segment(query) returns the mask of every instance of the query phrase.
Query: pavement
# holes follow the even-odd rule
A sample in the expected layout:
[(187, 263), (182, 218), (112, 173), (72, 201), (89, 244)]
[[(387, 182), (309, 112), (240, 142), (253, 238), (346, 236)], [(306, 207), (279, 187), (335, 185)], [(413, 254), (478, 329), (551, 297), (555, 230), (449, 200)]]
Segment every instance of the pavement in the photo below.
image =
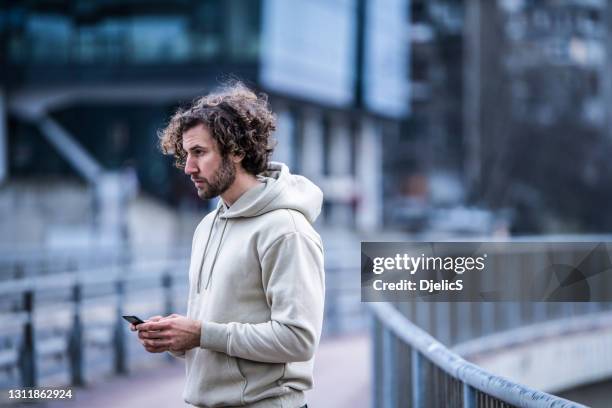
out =
[[(309, 408), (325, 407), (344, 408), (365, 408), (370, 406), (370, 371), (371, 362), (369, 338), (365, 335), (353, 335), (346, 337), (338, 337), (322, 341), (316, 356), (314, 377), (315, 385), (313, 390), (306, 393)], [(117, 376), (97, 382), (86, 387), (74, 389), (74, 398), (70, 401), (58, 401), (34, 405), (39, 407), (60, 408), (86, 407), (91, 408), (130, 408), (139, 407), (182, 408), (191, 406), (184, 403), (181, 398), (185, 375), (183, 363), (177, 360), (134, 372), (125, 376)], [(29, 403), (29, 407), (35, 406)]]

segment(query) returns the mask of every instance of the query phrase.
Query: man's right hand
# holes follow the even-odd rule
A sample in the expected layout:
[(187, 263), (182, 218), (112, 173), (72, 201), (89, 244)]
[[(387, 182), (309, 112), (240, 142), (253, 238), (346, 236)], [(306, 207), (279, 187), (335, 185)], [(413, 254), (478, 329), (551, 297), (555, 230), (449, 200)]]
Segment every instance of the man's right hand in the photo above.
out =
[[(147, 322), (151, 321), (155, 322), (164, 319), (164, 317), (157, 315), (155, 316), (153, 316), (146, 320), (144, 321)], [(138, 326), (134, 324), (130, 324), (130, 330), (134, 332), (134, 331), (138, 331), (137, 327)]]
[[(153, 353), (161, 353), (169, 350), (169, 348), (165, 346), (157, 347), (146, 343), (155, 338), (149, 337), (145, 337), (141, 334), (145, 332), (143, 332), (138, 330), (138, 325), (130, 324), (130, 331), (138, 331), (138, 336), (140, 342), (147, 351)], [(152, 316), (144, 322), (156, 322), (171, 318), (177, 317), (177, 314), (172, 314), (168, 316), (158, 316), (160, 315)], [(153, 332), (146, 332), (149, 333), (155, 333)]]

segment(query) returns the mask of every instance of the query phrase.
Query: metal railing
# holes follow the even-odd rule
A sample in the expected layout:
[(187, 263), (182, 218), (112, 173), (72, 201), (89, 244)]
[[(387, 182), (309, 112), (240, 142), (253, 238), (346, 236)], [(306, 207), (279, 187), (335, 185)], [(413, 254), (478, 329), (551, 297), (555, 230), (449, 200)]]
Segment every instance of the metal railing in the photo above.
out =
[(181, 311), (185, 306), (176, 299), (186, 299), (186, 260), (135, 264), (52, 274), (7, 280), (0, 283), (0, 323), (4, 329), (0, 332), (0, 384), (1, 388), (31, 387), (68, 384), (81, 385), (99, 376), (126, 373), (135, 361), (142, 358), (157, 359), (161, 357), (148, 355), (129, 332), (127, 323), (121, 318), (121, 314), (141, 314), (145, 316)]
[[(91, 251), (26, 250), (0, 253), (0, 330), (0, 388), (26, 387), (91, 383), (99, 376), (125, 373), (143, 363), (153, 363), (163, 357), (146, 353), (130, 332), (121, 314), (137, 314), (144, 318), (156, 314), (183, 313), (187, 302), (187, 275), (189, 255), (186, 248), (161, 248), (157, 250), (125, 249), (110, 247)], [(328, 336), (367, 328), (367, 317), (359, 300), (359, 280), (351, 279), (356, 268), (347, 268), (331, 256), (326, 259), (326, 295), (324, 335)]]
[(502, 407), (553, 408), (584, 407), (584, 406), (513, 382), (502, 377), (492, 374), (473, 364), (466, 361), (448, 349), (433, 337), (410, 321), (390, 303), (372, 303), (370, 307), (373, 313), (373, 382), (372, 407), (379, 408), (412, 407), (416, 408), (427, 407)]
[[(419, 300), (396, 303), (396, 308), (413, 323), (430, 334), (442, 343), (450, 347), (483, 337), (527, 326), (533, 326), (555, 320), (578, 316), (590, 315), (612, 310), (612, 302), (606, 301), (573, 302), (565, 301), (510, 301), (496, 302), (490, 301), (468, 302), (437, 302), (421, 299)], [(573, 247), (570, 243), (612, 242), (612, 235), (567, 235), (555, 236), (516, 237), (503, 242), (526, 243), (567, 243), (563, 248), (551, 246), (545, 251), (533, 250), (525, 246), (516, 248), (506, 254), (495, 256), (494, 267), (513, 277), (507, 282), (515, 292), (530, 290), (534, 282), (534, 271), (542, 270), (553, 260), (557, 263), (571, 262), (577, 258), (576, 253), (584, 253), (580, 246)], [(603, 273), (590, 282), (588, 287), (593, 299), (607, 299), (607, 294), (612, 293), (612, 274)], [(491, 287), (487, 285), (494, 276), (493, 274), (484, 274), (479, 281), (474, 280), (470, 281), (470, 286), (485, 293)], [(609, 268), (603, 257), (589, 260), (590, 268), (603, 271)]]
[(439, 341), (451, 348), (479, 338), (488, 337), (498, 333), (502, 333), (528, 326), (533, 327), (551, 321), (573, 317), (594, 315), (612, 310), (612, 302), (457, 302), (453, 303), (445, 302), (417, 301), (413, 302), (399, 302), (394, 305), (402, 314), (419, 327), (429, 333)]

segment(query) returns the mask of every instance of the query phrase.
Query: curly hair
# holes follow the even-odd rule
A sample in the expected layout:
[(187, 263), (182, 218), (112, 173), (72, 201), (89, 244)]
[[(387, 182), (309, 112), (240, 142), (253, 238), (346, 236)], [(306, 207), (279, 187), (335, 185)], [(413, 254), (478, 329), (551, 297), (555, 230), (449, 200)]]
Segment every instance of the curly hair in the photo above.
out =
[(242, 83), (237, 81), (225, 85), (219, 90), (198, 99), (189, 107), (185, 109), (179, 109), (171, 118), (167, 126), (159, 134), (159, 143), (163, 153), (174, 156), (176, 168), (185, 168), (187, 154), (182, 145), (184, 132), (200, 124), (205, 125), (218, 145), (221, 154), (223, 158), (229, 154), (244, 155), (242, 166), (248, 173), (256, 175), (266, 170), (268, 162), (274, 148), (274, 142), (271, 136), (276, 129), (276, 118), (269, 108), (267, 95), (263, 94), (257, 95)]

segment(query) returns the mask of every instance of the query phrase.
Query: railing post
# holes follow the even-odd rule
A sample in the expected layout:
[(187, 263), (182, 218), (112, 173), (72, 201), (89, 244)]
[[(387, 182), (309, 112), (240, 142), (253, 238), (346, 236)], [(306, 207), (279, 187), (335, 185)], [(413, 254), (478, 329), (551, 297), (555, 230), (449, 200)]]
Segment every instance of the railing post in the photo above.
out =
[(125, 359), (126, 359), (125, 342), (124, 329), (125, 323), (122, 318), (123, 312), (123, 307), (125, 283), (120, 276), (115, 283), (116, 293), (117, 295), (116, 316), (113, 341), (114, 349), (114, 363), (115, 373), (120, 374), (127, 373), (127, 365)]
[[(172, 285), (173, 281), (172, 276), (170, 270), (166, 270), (162, 276), (162, 285), (164, 293), (165, 301), (165, 312), (166, 316), (175, 313), (172, 292)], [(172, 362), (176, 362), (176, 358), (169, 353), (165, 353), (166, 359)]]
[(482, 302), (480, 305), (480, 310), (481, 330), (479, 334), (481, 336), (490, 334), (494, 332), (495, 319), (494, 308), (494, 304), (491, 302)]
[(430, 316), (429, 302), (426, 302), (418, 298), (414, 303), (416, 311), (416, 320), (414, 320), (415, 324), (424, 329), (425, 331), (430, 332), (432, 331)]
[(396, 408), (398, 392), (397, 385), (396, 366), (397, 358), (394, 338), (392, 332), (387, 328), (383, 327), (382, 334), (382, 345), (383, 389), (383, 408)]
[(371, 407), (378, 407), (381, 399), (381, 389), (380, 384), (382, 372), (381, 367), (381, 360), (380, 355), (381, 349), (380, 332), (382, 325), (375, 314), (372, 314), (371, 326), (372, 328), (372, 366), (373, 370), (372, 381), (372, 394)]
[(432, 306), (434, 307), (435, 314), (434, 312), (437, 337), (442, 343), (447, 344), (451, 344), (451, 329), (450, 322), (448, 316), (450, 316), (450, 311), (449, 302), (432, 302)]
[(80, 316), (81, 298), (82, 298), (80, 282), (76, 281), (73, 287), (72, 299), (74, 308), (73, 319), (73, 324), (69, 344), (69, 349), (71, 369), (71, 381), (73, 385), (83, 385), (84, 381), (83, 376), (83, 331)]
[(425, 392), (426, 386), (425, 381), (426, 381), (422, 358), (423, 358), (417, 349), (411, 346), (411, 368), (412, 390), (412, 408), (425, 408)]
[(328, 295), (325, 300), (325, 314), (324, 318), (326, 335), (334, 335), (341, 331), (339, 329), (341, 322), (339, 316), (339, 304), (338, 299), (340, 295), (338, 288), (338, 281), (337, 276), (340, 272), (340, 269), (332, 268), (326, 270), (325, 278), (326, 280), (326, 291)]
[(25, 387), (37, 387), (36, 355), (34, 321), (34, 290), (30, 288), (24, 292), (24, 308), (27, 313), (27, 320), (23, 328), (23, 336), (20, 355), (20, 366), (22, 386)]
[(456, 341), (461, 342), (472, 339), (474, 334), (472, 330), (472, 325), (471, 304), (467, 302), (460, 302), (454, 305), (458, 311), (458, 315), (457, 319), (458, 329), (457, 337)]
[(20, 262), (16, 262), (15, 265), (14, 274), (13, 278), (16, 279), (20, 279), (24, 278), (25, 274), (25, 266)]
[(475, 408), (476, 406), (475, 391), (473, 387), (472, 387), (468, 384), (464, 382), (463, 385), (463, 408)]
[(162, 286), (164, 291), (165, 301), (165, 312), (167, 316), (175, 312), (174, 307), (172, 292), (172, 276), (170, 271), (166, 271), (162, 277)]

